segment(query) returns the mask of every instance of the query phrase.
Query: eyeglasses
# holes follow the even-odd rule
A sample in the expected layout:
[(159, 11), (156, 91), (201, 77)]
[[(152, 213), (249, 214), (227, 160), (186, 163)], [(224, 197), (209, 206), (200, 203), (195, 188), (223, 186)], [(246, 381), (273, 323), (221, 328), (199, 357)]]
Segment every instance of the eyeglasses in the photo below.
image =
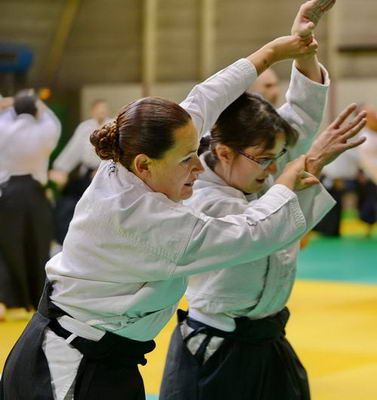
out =
[(252, 156), (242, 151), (238, 151), (238, 153), (250, 160), (256, 163), (262, 167), (264, 169), (268, 168), (271, 164), (284, 155), (287, 151), (286, 147), (285, 149), (284, 147), (282, 150), (276, 157), (272, 158), (264, 158), (259, 159)]

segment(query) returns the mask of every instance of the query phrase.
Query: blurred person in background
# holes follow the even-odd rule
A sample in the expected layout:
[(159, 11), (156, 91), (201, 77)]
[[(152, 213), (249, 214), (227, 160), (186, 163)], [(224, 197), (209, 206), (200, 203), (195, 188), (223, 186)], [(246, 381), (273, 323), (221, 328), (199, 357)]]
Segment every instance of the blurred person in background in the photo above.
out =
[(373, 224), (377, 222), (377, 112), (376, 108), (371, 105), (363, 107), (367, 114), (367, 123), (362, 133), (367, 139), (363, 145), (359, 149), (359, 162), (363, 173), (360, 177), (359, 198), (359, 216), (361, 220), (368, 224), (366, 236), (370, 236), (373, 228)]
[(51, 207), (42, 186), (46, 184), (49, 158), (59, 139), (61, 128), (60, 123), (52, 111), (48, 108), (30, 92), (29, 94), (22, 93), (13, 99), (7, 98), (2, 103), (0, 115), (0, 319), (4, 319), (5, 313), (5, 308), (17, 308), (36, 309), (42, 291), (45, 278), (44, 266), (49, 258), (50, 245), (53, 238), (53, 225)]
[(72, 218), (76, 204), (90, 183), (100, 163), (100, 159), (97, 155), (89, 139), (92, 132), (110, 121), (107, 102), (101, 99), (97, 99), (91, 105), (91, 118), (80, 123), (68, 143), (53, 163), (53, 169), (49, 172), (49, 177), (62, 191), (56, 202), (54, 209), (55, 229), (55, 238), (59, 244), (62, 244), (67, 233), (69, 224)]
[(326, 236), (339, 237), (341, 233), (340, 229), (341, 225), (342, 212), (346, 206), (357, 207), (358, 182), (360, 169), (359, 160), (359, 148), (354, 148), (342, 154), (335, 160), (324, 168), (321, 178), (322, 183), (337, 202), (335, 206), (320, 222), (313, 230)]
[(271, 68), (269, 68), (260, 75), (255, 82), (247, 91), (247, 92), (251, 94), (256, 93), (261, 95), (268, 102), (275, 107), (277, 107), (279, 102), (280, 94), (280, 83), (279, 78), (275, 71)]

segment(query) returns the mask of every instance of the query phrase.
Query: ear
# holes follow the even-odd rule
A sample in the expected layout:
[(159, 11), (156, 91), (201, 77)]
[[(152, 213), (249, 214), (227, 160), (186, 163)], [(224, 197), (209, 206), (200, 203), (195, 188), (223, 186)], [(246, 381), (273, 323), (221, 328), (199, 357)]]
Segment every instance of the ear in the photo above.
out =
[(135, 158), (133, 162), (133, 169), (136, 175), (140, 177), (141, 179), (145, 178), (144, 179), (149, 177), (151, 172), (151, 160), (147, 155), (143, 154), (138, 154)]
[(217, 144), (215, 148), (216, 153), (219, 160), (224, 163), (228, 164), (232, 163), (235, 157), (235, 155), (234, 150), (233, 150), (229, 147), (223, 144)]

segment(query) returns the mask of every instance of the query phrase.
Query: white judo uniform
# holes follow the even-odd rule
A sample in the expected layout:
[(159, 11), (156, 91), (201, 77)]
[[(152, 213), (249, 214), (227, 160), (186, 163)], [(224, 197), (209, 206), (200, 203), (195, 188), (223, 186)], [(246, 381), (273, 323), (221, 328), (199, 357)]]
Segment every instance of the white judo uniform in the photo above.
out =
[[(49, 261), (46, 268), (48, 278), (54, 285), (51, 301), (74, 318), (64, 317), (58, 322), (74, 335), (89, 338), (100, 338), (107, 331), (139, 341), (146, 341), (154, 338), (172, 316), (187, 286), (187, 277), (192, 274), (230, 267), (263, 257), (292, 243), (304, 233), (308, 225), (297, 195), (283, 185), (274, 185), (257, 203), (245, 208), (243, 213), (216, 219), (194, 211), (190, 207), (170, 201), (164, 194), (154, 192), (132, 173), (120, 165), (109, 162), (102, 162), (91, 184), (78, 204), (63, 247), (63, 251)], [(195, 87), (181, 105), (189, 112), (200, 135), (209, 130), (223, 110), (246, 90), (257, 77), (255, 69), (247, 59), (241, 59)], [(47, 329), (44, 347), (57, 400), (69, 398), (81, 355), (63, 339)], [(62, 363), (62, 359), (66, 360), (66, 369)]]

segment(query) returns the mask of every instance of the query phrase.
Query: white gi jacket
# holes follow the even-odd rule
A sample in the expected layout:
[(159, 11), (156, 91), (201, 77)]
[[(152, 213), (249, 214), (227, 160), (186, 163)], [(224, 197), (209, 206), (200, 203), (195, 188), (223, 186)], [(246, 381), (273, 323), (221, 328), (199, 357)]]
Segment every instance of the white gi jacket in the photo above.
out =
[[(52, 168), (69, 173), (80, 164), (82, 164), (86, 167), (94, 170), (97, 169), (101, 161), (95, 152), (93, 145), (90, 142), (90, 136), (93, 131), (101, 127), (96, 120), (94, 118), (81, 122), (78, 126), (66, 146), (55, 160)], [(111, 121), (110, 118), (103, 123), (105, 124)]]
[(61, 130), (61, 124), (53, 112), (47, 108), (42, 113), (41, 117), (36, 119), (31, 114), (16, 114), (13, 107), (0, 112), (0, 184), (7, 181), (12, 176), (26, 175), (30, 174), (36, 180), (43, 184), (47, 183), (47, 175), (49, 158), (58, 141)]
[[(290, 245), (276, 252), (271, 251), (267, 256), (246, 263), (242, 263), (234, 268), (208, 272), (190, 277), (186, 294), (190, 307), (189, 313), (192, 318), (222, 330), (231, 331), (236, 328), (233, 318), (244, 316), (255, 319), (275, 314), (285, 306), (291, 292), (296, 272), (296, 261), (299, 250), (299, 241), (292, 241)], [(278, 169), (282, 170), (285, 164), (308, 150), (321, 123), (326, 101), (329, 82), (327, 72), (322, 68), (324, 79), (323, 85), (314, 82), (305, 77), (293, 66), (290, 85), (286, 96), (287, 102), (278, 110), (279, 114), (298, 130), (300, 135), (297, 144), (287, 152), (287, 155), (278, 161)], [(255, 208), (264, 203), (264, 195), (257, 200), (257, 194), (245, 196), (242, 192), (228, 185), (206, 165), (203, 154), (201, 158), (205, 171), (194, 184), (194, 195), (183, 203), (212, 217), (219, 218), (231, 214), (242, 214), (246, 208), (251, 206)], [(306, 232), (310, 231), (336, 203), (322, 185), (315, 185), (296, 194), (306, 220)], [(271, 176), (266, 183), (265, 190), (274, 183)], [(282, 221), (284, 230), (288, 227), (289, 221)]]
[[(227, 331), (231, 331), (235, 329), (234, 317), (246, 316), (252, 319), (257, 319), (277, 313), (285, 306), (291, 292), (296, 272), (296, 261), (299, 250), (299, 242), (296, 238), (283, 249), (276, 252), (271, 251), (264, 257), (240, 264), (233, 268), (211, 271), (204, 274), (197, 274), (190, 277), (186, 296), (190, 306), (189, 313), (192, 318), (219, 329)], [(257, 209), (267, 201), (264, 195), (257, 200), (257, 195), (245, 196), (241, 191), (229, 186), (205, 164), (204, 154), (201, 158), (205, 171), (194, 184), (194, 195), (184, 203), (212, 217), (219, 218), (231, 214), (242, 214), (244, 210), (250, 207)], [(320, 183), (297, 193), (298, 200), (306, 221), (305, 233), (311, 230), (336, 203)], [(289, 221), (281, 221), (281, 225), (275, 229), (281, 231), (289, 228)]]
[[(54, 303), (76, 319), (100, 330), (113, 332), (122, 336), (141, 341), (153, 339), (173, 315), (178, 302), (186, 290), (188, 276), (195, 273), (231, 267), (264, 257), (271, 253), (287, 246), (299, 238), (307, 228), (307, 223), (295, 194), (283, 185), (275, 185), (253, 206), (244, 208), (244, 212), (218, 219), (206, 216), (182, 204), (173, 202), (161, 193), (154, 192), (132, 173), (120, 165), (112, 162), (102, 162), (91, 184), (78, 203), (62, 251), (48, 262), (46, 268), (48, 279), (53, 282), (54, 289), (51, 298)], [(181, 105), (189, 112), (200, 135), (209, 130), (223, 110), (249, 87), (257, 76), (255, 69), (247, 59), (241, 59), (195, 87)]]

